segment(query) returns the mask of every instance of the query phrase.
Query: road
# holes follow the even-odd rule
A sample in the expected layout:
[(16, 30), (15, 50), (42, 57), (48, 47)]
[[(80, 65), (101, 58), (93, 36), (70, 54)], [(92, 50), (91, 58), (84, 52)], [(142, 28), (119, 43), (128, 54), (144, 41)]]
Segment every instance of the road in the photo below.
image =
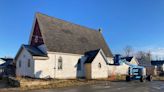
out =
[(55, 89), (45, 89), (41, 90), (25, 91), (28, 92), (164, 92), (164, 81), (157, 81), (149, 82), (141, 83), (137, 81), (134, 81), (130, 82), (104, 82), (99, 84), (93, 85), (82, 86), (76, 87), (61, 88)]
[(7, 88), (8, 86), (7, 82), (5, 81), (0, 80), (0, 89), (3, 88)]

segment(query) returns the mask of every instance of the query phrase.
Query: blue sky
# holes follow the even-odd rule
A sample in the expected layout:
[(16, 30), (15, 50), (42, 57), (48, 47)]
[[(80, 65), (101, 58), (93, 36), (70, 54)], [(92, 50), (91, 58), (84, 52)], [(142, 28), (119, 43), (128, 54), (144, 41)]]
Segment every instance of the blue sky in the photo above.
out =
[(163, 55), (164, 51), (164, 0), (0, 0), (0, 57), (6, 56), (10, 56), (14, 57), (21, 45), (22, 44), (28, 44), (29, 35), (31, 31), (35, 13), (40, 12), (45, 14), (72, 22), (78, 24), (92, 28), (96, 29), (101, 28), (103, 29), (103, 34), (109, 46), (113, 53), (122, 53), (123, 48), (127, 45), (131, 46), (136, 50), (134, 51), (141, 50), (150, 50), (154, 52), (152, 53)]

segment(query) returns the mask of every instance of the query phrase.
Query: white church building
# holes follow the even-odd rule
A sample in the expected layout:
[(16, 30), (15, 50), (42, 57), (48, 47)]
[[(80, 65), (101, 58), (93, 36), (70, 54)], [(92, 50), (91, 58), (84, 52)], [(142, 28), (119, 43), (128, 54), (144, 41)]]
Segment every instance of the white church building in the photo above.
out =
[(15, 58), (16, 64), (16, 75), (19, 76), (26, 76), (36, 78), (47, 78), (66, 79), (85, 78), (90, 79), (107, 78), (108, 76), (108, 66), (109, 62), (112, 62), (113, 58), (113, 56), (109, 48), (102, 35), (101, 30), (96, 30), (85, 27), (75, 24), (59, 19), (55, 18), (39, 13), (37, 13), (35, 17), (33, 26), (31, 34), (29, 39), (29, 43), (26, 45), (22, 45), (19, 50)]

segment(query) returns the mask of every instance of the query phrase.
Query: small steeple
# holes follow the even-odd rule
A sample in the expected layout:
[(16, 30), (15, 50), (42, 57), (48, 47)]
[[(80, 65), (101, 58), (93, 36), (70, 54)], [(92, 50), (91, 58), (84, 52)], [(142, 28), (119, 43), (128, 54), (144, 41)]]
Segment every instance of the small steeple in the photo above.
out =
[(98, 30), (101, 34), (102, 32), (102, 28), (99, 28)]

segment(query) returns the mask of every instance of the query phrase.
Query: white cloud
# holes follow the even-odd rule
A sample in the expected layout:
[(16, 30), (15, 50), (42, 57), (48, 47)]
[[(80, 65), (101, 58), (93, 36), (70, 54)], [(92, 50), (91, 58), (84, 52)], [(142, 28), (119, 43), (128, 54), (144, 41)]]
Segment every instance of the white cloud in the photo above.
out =
[(164, 59), (164, 48), (155, 48), (157, 49), (153, 48), (155, 49), (150, 50), (152, 55), (152, 59)]
[(152, 55), (152, 59), (154, 60), (159, 59), (161, 60), (162, 58), (164, 61), (164, 48), (162, 48), (155, 46), (147, 46), (143, 47), (137, 48), (137, 46), (135, 50), (138, 51), (143, 51), (147, 52), (150, 51)]

